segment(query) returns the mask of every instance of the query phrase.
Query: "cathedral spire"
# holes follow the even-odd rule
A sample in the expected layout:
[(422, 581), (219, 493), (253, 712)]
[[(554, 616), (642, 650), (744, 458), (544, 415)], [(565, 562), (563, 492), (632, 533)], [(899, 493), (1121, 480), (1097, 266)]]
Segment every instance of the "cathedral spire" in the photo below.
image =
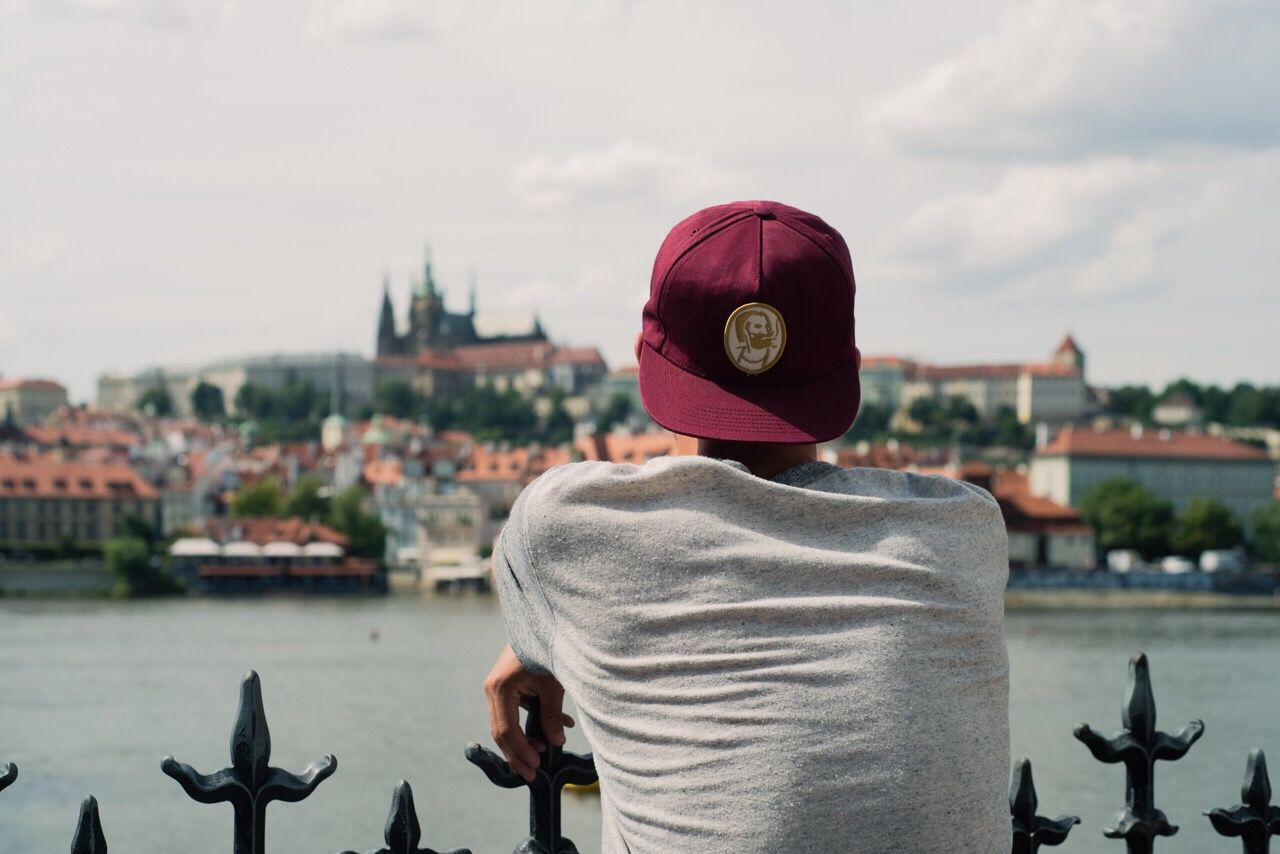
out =
[(424, 294), (429, 297), (436, 297), (438, 293), (432, 269), (431, 247), (428, 242), (425, 251), (423, 282)]
[(384, 269), (383, 282), (383, 294), (379, 318), (376, 351), (377, 355), (390, 355), (397, 351), (397, 340), (393, 305), (390, 294), (390, 279), (389, 272)]
[(477, 310), (477, 300), (476, 277), (474, 268), (469, 270), (469, 314), (473, 319)]

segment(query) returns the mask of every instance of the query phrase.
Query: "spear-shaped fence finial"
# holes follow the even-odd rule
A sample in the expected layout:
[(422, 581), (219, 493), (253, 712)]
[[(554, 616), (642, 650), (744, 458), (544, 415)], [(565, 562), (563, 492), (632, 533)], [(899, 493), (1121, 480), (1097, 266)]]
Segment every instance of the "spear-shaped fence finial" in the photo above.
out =
[(169, 755), (161, 763), (162, 772), (178, 781), (191, 799), (204, 803), (231, 802), (234, 812), (234, 854), (265, 854), (265, 810), (270, 801), (296, 802), (306, 798), (319, 784), (336, 770), (336, 759), (331, 754), (312, 764), (299, 776), (269, 765), (271, 746), (258, 674), (250, 669), (242, 679), (239, 708), (231, 737), (230, 751), (231, 767), (206, 776)]
[(1063, 815), (1053, 820), (1036, 815), (1038, 800), (1033, 779), (1031, 761), (1026, 758), (1021, 758), (1015, 762), (1012, 776), (1009, 800), (1013, 831), (1013, 841), (1012, 854), (1036, 854), (1041, 846), (1056, 846), (1065, 841), (1072, 827), (1080, 823), (1079, 817)]
[(1139, 653), (1130, 659), (1128, 683), (1122, 710), (1123, 729), (1114, 736), (1105, 737), (1084, 723), (1075, 728), (1074, 735), (1089, 748), (1094, 757), (1103, 763), (1124, 763), (1126, 770), (1126, 807), (1118, 814), (1114, 824), (1103, 831), (1105, 837), (1125, 840), (1129, 854), (1152, 854), (1155, 837), (1174, 835), (1178, 830), (1154, 804), (1154, 769), (1156, 761), (1180, 759), (1203, 734), (1204, 726), (1200, 720), (1192, 721), (1173, 736), (1156, 730), (1156, 709), (1150, 681), (1149, 665), (1145, 654)]
[(1241, 793), (1241, 803), (1229, 809), (1213, 809), (1205, 812), (1219, 835), (1226, 837), (1241, 837), (1244, 854), (1267, 854), (1270, 849), (1270, 836), (1280, 835), (1280, 807), (1271, 805), (1271, 789), (1264, 752), (1255, 748), (1249, 752)]
[[(413, 800), (412, 789), (407, 781), (401, 780), (394, 789), (391, 810), (386, 823), (384, 833), (385, 847), (369, 852), (369, 854), (471, 854), (469, 849), (455, 849), (445, 852), (438, 852), (433, 849), (420, 849), (421, 832)], [(341, 854), (356, 854), (356, 852), (348, 850)]]

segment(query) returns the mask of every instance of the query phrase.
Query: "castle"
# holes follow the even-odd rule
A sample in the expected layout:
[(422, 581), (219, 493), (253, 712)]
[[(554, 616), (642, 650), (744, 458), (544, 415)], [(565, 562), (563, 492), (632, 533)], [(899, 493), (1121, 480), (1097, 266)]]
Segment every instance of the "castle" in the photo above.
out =
[(547, 341), (547, 336), (536, 314), (477, 315), (475, 284), (471, 284), (468, 312), (464, 313), (449, 312), (445, 306), (443, 292), (436, 283), (428, 253), (421, 279), (413, 283), (405, 333), (398, 332), (388, 277), (384, 275), (383, 294), (378, 324), (376, 356), (412, 356), (435, 351), (447, 351), (460, 346), (491, 343)]

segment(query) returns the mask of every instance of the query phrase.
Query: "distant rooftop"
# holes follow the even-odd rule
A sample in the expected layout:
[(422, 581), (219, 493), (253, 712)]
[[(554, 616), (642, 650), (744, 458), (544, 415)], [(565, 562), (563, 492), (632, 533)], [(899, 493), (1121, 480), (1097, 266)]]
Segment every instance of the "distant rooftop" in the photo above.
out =
[(1059, 432), (1053, 440), (1035, 453), (1039, 456), (1087, 456), (1233, 460), (1270, 462), (1266, 451), (1255, 446), (1211, 435), (1181, 431), (1143, 429), (1121, 430), (1096, 430), (1067, 428)]

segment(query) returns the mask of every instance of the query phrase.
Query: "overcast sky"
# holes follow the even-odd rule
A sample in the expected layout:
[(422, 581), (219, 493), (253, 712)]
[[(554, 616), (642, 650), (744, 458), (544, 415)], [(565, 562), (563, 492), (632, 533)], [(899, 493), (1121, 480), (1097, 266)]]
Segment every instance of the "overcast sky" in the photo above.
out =
[(55, 377), (89, 400), (98, 374), (252, 353), (349, 349), (372, 355), (383, 269), (389, 270), (399, 313), (428, 241), (451, 307), (465, 308), (468, 270), (476, 273), (481, 309), (536, 307), (556, 341), (598, 345), (613, 365), (627, 364), (655, 250), (671, 224), (701, 206), (742, 198), (775, 198), (819, 213), (847, 237), (858, 281), (857, 334), (864, 355), (903, 354), (940, 362), (1042, 360), (1069, 329), (1087, 352), (1091, 382), (1163, 382), (1180, 375), (1213, 382), (1280, 382), (1280, 3), (1263, 0), (981, 0), (890, 3), (363, 0), (0, 0), (0, 375)]

